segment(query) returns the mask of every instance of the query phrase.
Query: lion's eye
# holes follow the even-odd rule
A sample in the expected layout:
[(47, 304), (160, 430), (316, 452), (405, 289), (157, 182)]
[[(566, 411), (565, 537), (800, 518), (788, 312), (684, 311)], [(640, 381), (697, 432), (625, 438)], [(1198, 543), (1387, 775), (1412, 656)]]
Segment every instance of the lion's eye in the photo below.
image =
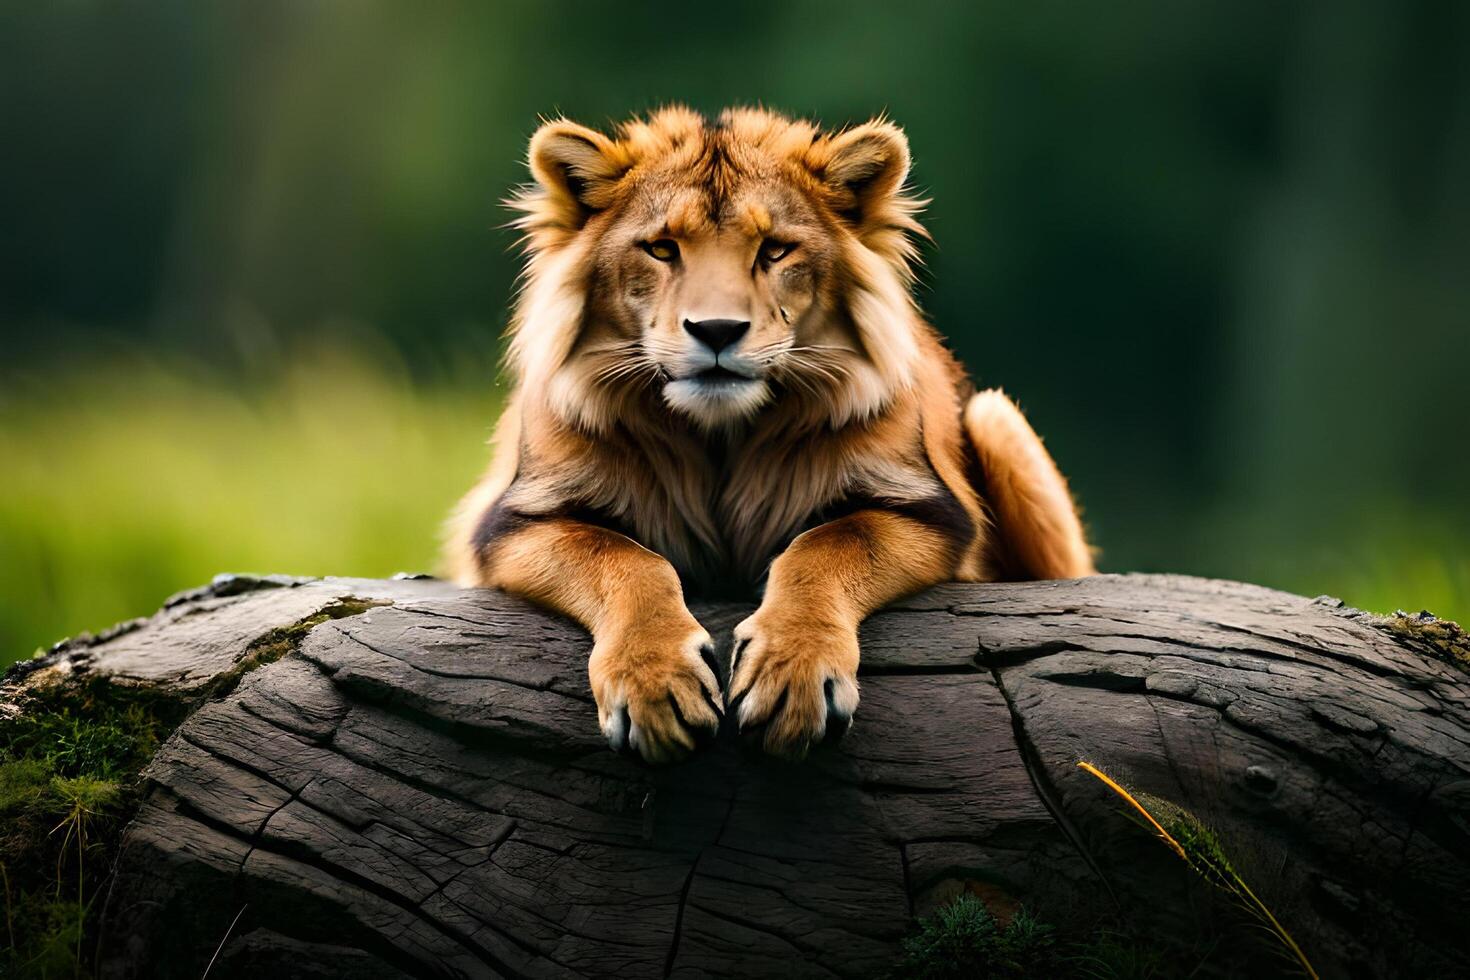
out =
[(670, 262), (676, 259), (679, 254), (678, 245), (671, 239), (661, 239), (655, 241), (642, 243), (642, 248), (652, 257), (662, 262)]
[(775, 263), (791, 253), (796, 246), (792, 244), (769, 239), (761, 244), (760, 253), (761, 260), (766, 263)]

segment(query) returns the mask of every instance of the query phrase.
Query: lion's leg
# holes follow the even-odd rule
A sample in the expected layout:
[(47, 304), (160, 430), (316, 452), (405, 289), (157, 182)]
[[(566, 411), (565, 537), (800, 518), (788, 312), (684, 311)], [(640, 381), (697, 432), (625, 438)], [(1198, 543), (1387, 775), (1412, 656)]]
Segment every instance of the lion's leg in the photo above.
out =
[(1042, 442), (1013, 401), (997, 388), (975, 393), (964, 411), (964, 426), (977, 456), (984, 482), (980, 489), (992, 510), (998, 542), (991, 564), (1010, 576), (1027, 579), (1073, 578), (1093, 574), (1095, 569), (1076, 508), (1065, 481)]
[(719, 686), (710, 636), (686, 609), (677, 573), (667, 560), (616, 532), (568, 518), (526, 516), (501, 508), (486, 515), (482, 528), (477, 584), (504, 589), (573, 617), (593, 634), (594, 646), (589, 662), (589, 678), (603, 732), (615, 749), (632, 749), (651, 762), (675, 761), (691, 750), (699, 737), (712, 737), (719, 725)]
[(757, 736), (766, 752), (800, 758), (813, 743), (845, 734), (858, 703), (859, 625), (873, 611), (892, 600), (951, 578), (957, 558), (976, 530), (962, 508), (940, 501), (900, 510), (864, 509), (804, 532), (772, 563), (763, 600), (757, 611), (736, 627), (729, 700), (744, 736)]

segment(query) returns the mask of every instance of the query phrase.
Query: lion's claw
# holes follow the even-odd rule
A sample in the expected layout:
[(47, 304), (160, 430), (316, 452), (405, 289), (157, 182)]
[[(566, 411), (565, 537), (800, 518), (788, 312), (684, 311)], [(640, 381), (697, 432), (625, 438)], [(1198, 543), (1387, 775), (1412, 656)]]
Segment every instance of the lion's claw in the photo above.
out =
[(610, 724), (604, 729), (612, 750), (619, 754), (629, 754), (631, 747), (629, 741), (629, 734), (631, 730), (631, 721), (626, 704), (612, 714)]
[(700, 628), (680, 642), (670, 643), (667, 637), (620, 635), (598, 642), (589, 661), (589, 677), (598, 707), (600, 727), (614, 752), (636, 754), (649, 763), (675, 762), (715, 737), (723, 717), (719, 707), (719, 676), (704, 657), (704, 649), (710, 646), (708, 635)]
[(769, 753), (790, 758), (801, 758), (816, 744), (841, 738), (849, 730), (858, 701), (856, 674), (858, 651), (855, 630), (817, 625), (791, 618), (764, 617), (759, 612), (736, 627), (737, 644), (733, 655), (730, 709), (736, 720), (743, 741)]
[(838, 706), (835, 693), (836, 679), (828, 678), (824, 685), (824, 699), (826, 707), (826, 729), (823, 740), (826, 744), (841, 740), (851, 728), (853, 720), (853, 713)]
[(702, 645), (700, 649), (700, 657), (715, 677), (717, 684), (722, 683), (721, 679), (719, 666), (714, 643), (711, 641)]

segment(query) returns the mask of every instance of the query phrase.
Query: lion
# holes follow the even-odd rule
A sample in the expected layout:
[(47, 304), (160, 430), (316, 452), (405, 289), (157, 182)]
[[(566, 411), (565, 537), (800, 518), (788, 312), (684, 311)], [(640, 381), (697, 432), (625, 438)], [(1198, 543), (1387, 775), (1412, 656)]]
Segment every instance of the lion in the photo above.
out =
[[(515, 385), (495, 431), (490, 469), (455, 511), (447, 555), (458, 583), (499, 588), (570, 616), (592, 634), (588, 674), (601, 729), (612, 747), (660, 764), (681, 759), (716, 732), (728, 710), (748, 743), (791, 759), (847, 731), (859, 702), (859, 626), (875, 609), (940, 582), (1075, 578), (1095, 570), (1077, 509), (1057, 466), (1014, 402), (997, 389), (977, 392), (911, 295), (924, 205), (905, 188), (911, 158), (904, 133), (884, 117), (835, 132), (763, 109), (729, 109), (712, 121), (677, 105), (624, 123), (611, 136), (563, 118), (543, 123), (529, 143), (529, 168), (535, 182), (511, 198), (527, 259), (509, 335), (507, 366)], [(758, 597), (757, 610), (734, 629), (728, 685), (722, 688), (711, 636), (686, 607), (685, 594)]]

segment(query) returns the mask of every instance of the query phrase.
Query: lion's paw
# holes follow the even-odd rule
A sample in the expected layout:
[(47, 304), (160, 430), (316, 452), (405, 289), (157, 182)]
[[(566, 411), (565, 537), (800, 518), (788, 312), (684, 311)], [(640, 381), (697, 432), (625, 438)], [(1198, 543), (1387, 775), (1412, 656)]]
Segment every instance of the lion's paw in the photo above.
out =
[(713, 645), (707, 632), (697, 626), (682, 637), (671, 637), (654, 630), (622, 631), (597, 642), (589, 660), (589, 679), (597, 705), (600, 728), (614, 751), (639, 754), (646, 762), (660, 764), (678, 761), (715, 736), (722, 720), (720, 690)]
[(840, 738), (850, 727), (859, 699), (857, 676), (859, 648), (855, 629), (817, 623), (803, 616), (772, 615), (759, 611), (736, 626), (729, 701), (742, 736), (772, 754), (799, 760), (815, 744)]

